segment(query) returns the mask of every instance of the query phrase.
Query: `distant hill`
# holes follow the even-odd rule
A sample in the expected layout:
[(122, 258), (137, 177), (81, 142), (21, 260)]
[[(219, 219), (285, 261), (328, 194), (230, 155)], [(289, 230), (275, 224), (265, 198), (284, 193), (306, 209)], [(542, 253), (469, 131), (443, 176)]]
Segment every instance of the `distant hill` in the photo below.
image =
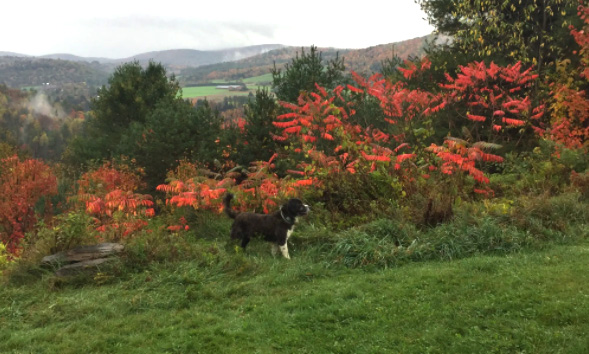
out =
[[(284, 47), (262, 54), (232, 62), (227, 62), (183, 69), (180, 73), (180, 80), (183, 85), (197, 84), (219, 80), (237, 80), (269, 73), (275, 63), (279, 68), (290, 62), (301, 51), (301, 47)], [(380, 70), (381, 62), (388, 58), (392, 58), (393, 54), (405, 59), (411, 56), (420, 56), (424, 54), (424, 49), (427, 42), (433, 40), (434, 36), (430, 35), (400, 42), (380, 45), (362, 49), (352, 49), (318, 48), (322, 55), (322, 59), (326, 61), (334, 58), (338, 55), (343, 58), (347, 70), (354, 71), (363, 74), (370, 74)], [(309, 52), (309, 47), (305, 47), (304, 51)]]
[[(261, 45), (210, 51), (204, 51), (188, 49), (181, 49), (149, 52), (135, 55), (127, 58), (114, 59), (95, 57), (81, 57), (69, 54), (52, 54), (36, 57), (10, 52), (0, 52), (0, 82), (10, 87), (38, 86), (44, 83), (60, 84), (85, 83), (94, 86), (106, 84), (109, 76), (117, 66), (126, 62), (137, 61), (145, 65), (151, 60), (162, 63), (170, 73), (177, 74), (182, 85), (186, 85), (210, 82), (216, 80), (236, 80), (254, 76), (268, 74), (275, 63), (279, 68), (289, 62), (301, 51), (301, 47), (290, 47), (278, 44)], [(402, 58), (422, 55), (425, 41), (433, 37), (427, 36), (401, 42), (381, 45), (363, 49), (355, 49), (320, 48), (323, 60), (329, 60), (338, 55), (344, 58), (347, 69), (366, 74), (378, 71), (383, 60), (392, 57), (393, 52)]]
[[(65, 60), (77, 62), (86, 62), (90, 63), (95, 62), (112, 66), (119, 65), (126, 62), (138, 61), (143, 64), (147, 64), (151, 60), (161, 63), (166, 67), (172, 71), (178, 71), (183, 68), (190, 67), (195, 67), (212, 64), (238, 60), (265, 53), (285, 46), (278, 44), (265, 44), (259, 45), (219, 50), (205, 51), (189, 49), (180, 49), (157, 51), (142, 53), (129, 57), (116, 59), (99, 57), (82, 57), (65, 53), (58, 53), (39, 56), (34, 58)], [(28, 55), (9, 52), (0, 52), (0, 57), (34, 57)]]
[(0, 57), (4, 56), (19, 57), (28, 57), (28, 55), (17, 53), (4, 51), (0, 51)]
[(260, 45), (220, 50), (208, 51), (204, 51), (188, 49), (183, 49), (159, 51), (140, 54), (128, 58), (116, 60), (119, 62), (127, 62), (136, 60), (143, 64), (147, 64), (151, 60), (161, 63), (173, 72), (179, 72), (181, 69), (189, 67), (196, 67), (218, 63), (226, 62), (230, 62), (250, 57), (259, 55), (285, 46), (277, 44), (268, 44), (264, 45)]
[(30, 86), (40, 86), (44, 84), (58, 85), (76, 83), (85, 83), (91, 86), (99, 86), (107, 83), (109, 73), (102, 64), (96, 63), (74, 62), (74, 61), (50, 59), (31, 57), (0, 57), (0, 83), (10, 87), (18, 88)]
[(66, 60), (70, 61), (83, 62), (98, 62), (104, 64), (111, 63), (115, 63), (120, 60), (114, 59), (103, 58), (97, 57), (82, 57), (70, 54), (64, 53), (58, 53), (56, 54), (51, 54), (39, 56), (38, 58), (53, 59)]

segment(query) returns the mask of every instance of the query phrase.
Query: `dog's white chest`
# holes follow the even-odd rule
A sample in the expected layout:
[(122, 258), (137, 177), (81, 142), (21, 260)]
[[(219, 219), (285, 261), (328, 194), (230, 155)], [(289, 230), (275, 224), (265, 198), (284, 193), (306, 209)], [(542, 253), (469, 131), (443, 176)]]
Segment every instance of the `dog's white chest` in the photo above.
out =
[(287, 241), (293, 232), (294, 230), (294, 225), (287, 231), (286, 236)]

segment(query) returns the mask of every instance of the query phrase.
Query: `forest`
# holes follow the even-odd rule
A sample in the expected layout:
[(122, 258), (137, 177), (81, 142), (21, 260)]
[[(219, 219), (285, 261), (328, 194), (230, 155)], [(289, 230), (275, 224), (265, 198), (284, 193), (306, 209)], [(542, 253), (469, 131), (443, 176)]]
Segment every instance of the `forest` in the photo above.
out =
[[(195, 347), (186, 328), (161, 335), (173, 337), (181, 352), (237, 349), (239, 343), (224, 331), (244, 336), (253, 328), (258, 334), (271, 333), (281, 344), (259, 342), (264, 353), (289, 348), (288, 340), (254, 321), (278, 321), (273, 326), (291, 325), (292, 343), (303, 343), (306, 334), (320, 351), (354, 352), (354, 340), (364, 343), (365, 352), (387, 350), (449, 352), (548, 352), (586, 349), (589, 312), (584, 262), (589, 229), (589, 7), (581, 1), (522, 1), (519, 7), (504, 1), (417, 0), (438, 32), (452, 41), (431, 41), (422, 55), (402, 59), (393, 52), (375, 67), (354, 72), (338, 54), (325, 58), (317, 47), (302, 48), (282, 66), (267, 68), (273, 77), (271, 87), (258, 89), (254, 97), (227, 99), (221, 102), (183, 100), (179, 81), (158, 62), (120, 64), (90, 102), (52, 106), (46, 111), (33, 104), (37, 93), (0, 86), (0, 270), (14, 306), (0, 310), (4, 325), (5, 350), (16, 350), (26, 340), (25, 333), (55, 315), (84, 313), (84, 309), (39, 310), (28, 307), (24, 288), (87, 292), (88, 298), (117, 298), (106, 312), (122, 311), (144, 325), (143, 311), (165, 311), (162, 321), (174, 311), (185, 317), (192, 301), (211, 308), (227, 329), (195, 325), (206, 340)], [(313, 211), (297, 225), (291, 242), (293, 261), (272, 257), (263, 244), (244, 251), (229, 239), (230, 220), (223, 214), (222, 198), (229, 192), (235, 194), (234, 207), (240, 211), (273, 212), (288, 198), (301, 198)], [(465, 313), (456, 323), (434, 322), (432, 333), (418, 332), (425, 312), (444, 318), (445, 307), (425, 308), (414, 302), (417, 313), (394, 312), (408, 323), (400, 334), (384, 333), (389, 342), (364, 342), (359, 331), (338, 338), (336, 330), (346, 333), (345, 316), (356, 319), (361, 332), (381, 327), (393, 307), (381, 308), (380, 288), (360, 295), (360, 288), (372, 289), (379, 282), (401, 293), (423, 290), (426, 298), (436, 298), (452, 284), (463, 285), (463, 278), (480, 291), (462, 287), (454, 309)], [(40, 263), (42, 257), (78, 246), (104, 242), (122, 243), (126, 250), (113, 265), (63, 280)], [(548, 294), (526, 288), (519, 294), (513, 284), (539, 275), (563, 293)], [(261, 287), (282, 298), (289, 288), (302, 299), (298, 306), (271, 302)], [(416, 279), (433, 279), (436, 269), (447, 276), (431, 294)], [(305, 320), (320, 328), (336, 328), (328, 336), (332, 348), (305, 327)], [(267, 300), (280, 309), (281, 322), (262, 309)], [(332, 290), (340, 308), (319, 307)], [(115, 348), (97, 341), (84, 349), (100, 352)], [(530, 322), (511, 322), (510, 313), (524, 319), (523, 309), (529, 309)], [(511, 277), (511, 261), (522, 267), (521, 280)], [(525, 301), (553, 305), (551, 315)], [(407, 270), (391, 274), (394, 284), (379, 275), (394, 268)], [(310, 285), (314, 282), (331, 290), (319, 295)], [(128, 289), (141, 289), (143, 296), (124, 297)], [(306, 311), (326, 316), (323, 322), (314, 322)], [(567, 296), (580, 306), (562, 308)], [(561, 282), (547, 265), (563, 271)], [(357, 311), (340, 316), (364, 298)], [(30, 348), (46, 334), (35, 332)], [(161, 351), (172, 351), (172, 343), (162, 342)], [(225, 322), (229, 311), (240, 323)], [(210, 315), (198, 312), (199, 321), (206, 322)], [(130, 349), (138, 343), (120, 338)], [(63, 350), (57, 341), (50, 351)], [(287, 312), (301, 317), (294, 323)], [(27, 318), (21, 325), (10, 318)], [(515, 258), (479, 258), (510, 255)], [(164, 296), (153, 295), (161, 286)], [(516, 297), (500, 302), (501, 295)], [(397, 301), (418, 301), (409, 296)]]

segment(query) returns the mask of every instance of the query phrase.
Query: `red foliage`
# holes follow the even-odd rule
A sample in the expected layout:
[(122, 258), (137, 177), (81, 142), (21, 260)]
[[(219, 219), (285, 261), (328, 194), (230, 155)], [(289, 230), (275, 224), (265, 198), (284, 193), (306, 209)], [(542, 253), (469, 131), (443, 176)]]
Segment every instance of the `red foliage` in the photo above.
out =
[(541, 122), (536, 121), (544, 114), (544, 105), (533, 107), (529, 97), (524, 95), (525, 89), (531, 87), (539, 76), (532, 72), (532, 68), (523, 70), (521, 62), (503, 67), (492, 63), (488, 66), (483, 62), (475, 62), (465, 66), (461, 66), (456, 78), (446, 75), (447, 83), (439, 86), (446, 90), (445, 102), (454, 104), (458, 107), (468, 106), (469, 110), (466, 114), (466, 118), (474, 122), (487, 124), (481, 125), (481, 129), (487, 129), (487, 132), (481, 131), (481, 135), (488, 136), (499, 136), (505, 128), (516, 127), (522, 127), (528, 125), (538, 128), (540, 133), (544, 128)]
[[(483, 152), (483, 145), (479, 145), (475, 144), (469, 148), (464, 141), (457, 139), (448, 139), (443, 146), (438, 146), (434, 144), (425, 149), (437, 155), (441, 160), (440, 171), (445, 174), (451, 175), (457, 171), (465, 171), (479, 183), (488, 184), (489, 180), (480, 169), (476, 167), (476, 161), (502, 162), (503, 158), (496, 155)], [(435, 171), (438, 166), (434, 166)]]
[(141, 185), (141, 180), (138, 174), (123, 166), (113, 167), (111, 163), (106, 163), (97, 169), (85, 173), (78, 182), (78, 194), (69, 199), (75, 203), (83, 203), (85, 212), (95, 217), (96, 230), (102, 233), (112, 232), (115, 239), (127, 236), (142, 229), (148, 224), (145, 219), (155, 216), (151, 195), (134, 193)]
[[(16, 155), (1, 160), (0, 175), (0, 241), (5, 245), (8, 252), (15, 257), (19, 256), (20, 245), (25, 233), (31, 231), (37, 223), (39, 215), (35, 214), (34, 207), (40, 199), (57, 193), (57, 180), (49, 167), (41, 161), (30, 159), (21, 162)], [(45, 215), (51, 212), (49, 201), (46, 201)]]
[[(299, 195), (299, 188), (313, 184), (314, 180), (308, 178), (298, 181), (290, 179), (279, 179), (272, 171), (275, 166), (272, 162), (277, 157), (276, 153), (267, 161), (256, 162), (251, 167), (246, 180), (240, 184), (236, 184), (235, 173), (229, 172), (216, 178), (211, 178), (200, 172), (192, 163), (182, 162), (178, 170), (168, 176), (172, 180), (166, 184), (158, 185), (157, 190), (166, 192), (166, 204), (176, 207), (188, 206), (196, 210), (211, 210), (217, 212), (223, 212), (222, 197), (229, 189), (236, 194), (235, 207), (244, 211), (258, 210), (267, 213), (273, 211), (281, 200)], [(304, 176), (305, 171), (292, 171), (297, 175)], [(191, 173), (180, 173), (182, 169)]]
[[(553, 89), (552, 120), (550, 128), (546, 133), (547, 137), (569, 148), (588, 148), (587, 142), (589, 141), (589, 99), (585, 91), (576, 89), (569, 82), (554, 84)], [(585, 84), (589, 83), (589, 7), (585, 7), (581, 0), (578, 9), (578, 14), (584, 23), (584, 27), (580, 31), (572, 26), (570, 28), (571, 34), (581, 49), (577, 52), (580, 57), (581, 66), (578, 70), (578, 74), (581, 80), (585, 80)]]

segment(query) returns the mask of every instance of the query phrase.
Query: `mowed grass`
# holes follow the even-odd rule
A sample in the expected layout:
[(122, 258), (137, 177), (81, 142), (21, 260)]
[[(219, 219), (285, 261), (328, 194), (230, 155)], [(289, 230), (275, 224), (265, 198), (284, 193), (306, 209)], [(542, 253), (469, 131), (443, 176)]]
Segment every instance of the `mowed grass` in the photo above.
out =
[(589, 341), (589, 245), (586, 240), (576, 245), (558, 245), (542, 251), (526, 251), (499, 256), (477, 256), (449, 262), (435, 261), (408, 264), (393, 268), (347, 268), (343, 266), (329, 266), (317, 260), (318, 253), (309, 248), (297, 248), (295, 238), (291, 261), (271, 257), (267, 244), (257, 243), (245, 254), (228, 251), (226, 259), (204, 267), (202, 259), (165, 264), (153, 263), (146, 269), (113, 277), (106, 272), (81, 285), (56, 286), (49, 275), (38, 281), (4, 283), (0, 289), (0, 353), (10, 353), (342, 353), (587, 353)]
[(254, 95), (257, 89), (272, 82), (272, 74), (269, 73), (262, 75), (243, 79), (243, 82), (248, 86), (248, 91), (231, 91), (227, 89), (216, 89), (217, 85), (221, 85), (228, 82), (225, 80), (217, 80), (209, 86), (189, 87), (182, 87), (182, 97), (186, 99), (191, 98), (205, 98), (217, 99), (229, 96), (238, 96), (249, 95), (250, 91)]
[(267, 73), (267, 74), (251, 77), (243, 79), (243, 82), (249, 85), (252, 84), (252, 85), (263, 84), (271, 83), (273, 81), (273, 77), (271, 73)]

